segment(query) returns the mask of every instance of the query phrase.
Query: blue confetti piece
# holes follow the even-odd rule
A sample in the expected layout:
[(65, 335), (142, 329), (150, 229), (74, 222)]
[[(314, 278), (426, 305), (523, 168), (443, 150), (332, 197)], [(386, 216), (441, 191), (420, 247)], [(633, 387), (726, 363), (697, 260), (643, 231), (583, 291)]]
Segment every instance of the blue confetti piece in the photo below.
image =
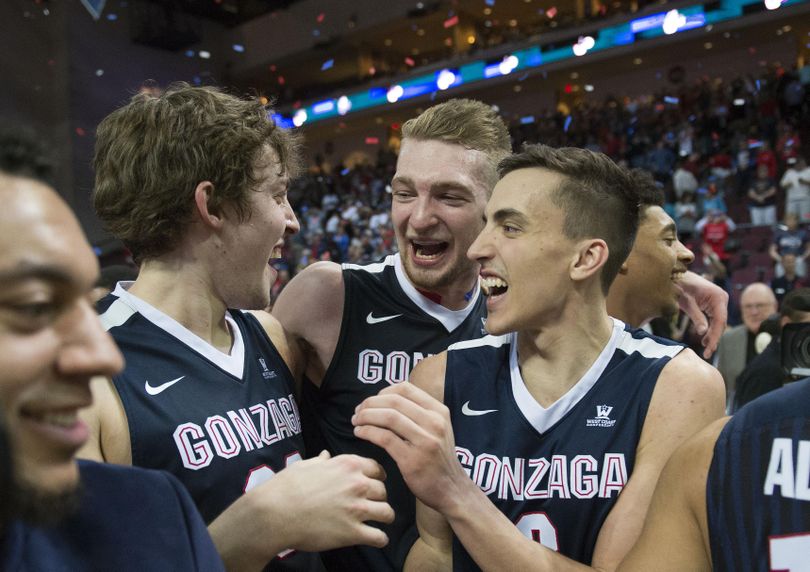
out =
[(106, 17), (109, 21), (116, 21), (118, 18), (117, 14), (113, 13), (108, 13)]
[(195, 56), (195, 54), (194, 50), (190, 50), (190, 49), (185, 52), (186, 57), (190, 57), (190, 58)]
[(350, 173), (350, 169), (349, 168), (345, 168), (341, 170), (341, 175), (345, 176), (346, 175)]
[(759, 91), (761, 90), (761, 86), (760, 81), (758, 78), (756, 81), (756, 87), (757, 91)]
[(486, 5), (490, 6), (490, 7), (495, 5), (495, 0), (485, 0)]
[(332, 68), (334, 64), (334, 59), (329, 59), (323, 63), (321, 67), (321, 71), (324, 71)]
[(233, 44), (232, 48), (235, 52), (240, 53), (244, 53), (245, 49), (244, 45), (238, 44)]
[(571, 124), (572, 120), (572, 116), (568, 115), (570, 116), (567, 116), (564, 124), (564, 131), (567, 132)]

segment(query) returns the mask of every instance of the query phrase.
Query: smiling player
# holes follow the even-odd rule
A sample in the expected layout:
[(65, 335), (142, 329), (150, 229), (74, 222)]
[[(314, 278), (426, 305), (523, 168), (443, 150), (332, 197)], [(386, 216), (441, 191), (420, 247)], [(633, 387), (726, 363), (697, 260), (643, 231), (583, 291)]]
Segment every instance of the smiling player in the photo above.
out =
[(638, 222), (639, 198), (631, 175), (603, 155), (580, 149), (552, 149), (538, 144), (501, 162), (501, 178), (486, 208), (486, 225), (470, 248), (468, 256), (480, 264), (482, 284), (487, 294), (487, 337), (454, 344), (448, 351), (422, 361), (412, 373), (411, 383), (390, 388), (362, 403), (355, 417), (356, 435), (385, 448), (397, 462), (407, 484), (420, 501), (416, 516), (420, 535), (408, 558), (406, 569), (504, 570), (576, 570), (584, 564), (608, 571), (616, 567), (638, 537), (658, 475), (672, 452), (684, 439), (723, 414), (723, 385), (718, 373), (688, 349), (629, 328), (607, 315), (605, 296), (632, 246)]

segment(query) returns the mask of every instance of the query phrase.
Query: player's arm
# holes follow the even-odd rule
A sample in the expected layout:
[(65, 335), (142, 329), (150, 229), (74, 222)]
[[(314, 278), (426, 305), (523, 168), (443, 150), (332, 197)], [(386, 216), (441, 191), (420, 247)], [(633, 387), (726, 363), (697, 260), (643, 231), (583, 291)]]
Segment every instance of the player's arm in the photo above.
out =
[(675, 450), (687, 439), (724, 415), (725, 389), (720, 373), (687, 348), (668, 363), (659, 375), (636, 452), (636, 459), (632, 475), (602, 527), (598, 536), (592, 563), (598, 569), (615, 570), (639, 537), (657, 481), (663, 468)]
[(679, 572), (685, 570), (697, 572), (710, 572), (712, 568), (708, 532), (706, 505), (706, 483), (716, 440), (729, 418), (723, 418), (713, 423), (690, 439), (675, 452), (668, 462), (658, 482), (641, 536), (619, 567), (620, 572), (645, 572), (652, 570), (663, 572)]
[(77, 457), (98, 461), (127, 465), (132, 465), (131, 448), (128, 422), (125, 410), (118, 394), (111, 380), (105, 377), (94, 377), (91, 381), (90, 385), (93, 398), (93, 402), (91, 406), (80, 411), (80, 417), (88, 427), (90, 435), (89, 439), (77, 453)]
[(284, 288), (273, 306), (272, 315), (280, 322), (290, 339), (303, 352), (305, 363), (302, 370), (312, 382), (319, 386), (334, 354), (341, 329), (345, 294), (341, 265), (331, 262), (318, 262), (308, 267), (294, 277)]
[[(416, 523), (419, 535), (407, 557), (404, 568), (407, 571), (427, 571), (450, 570), (452, 566), (452, 530), (443, 515), (416, 498)], [(423, 390), (438, 402), (442, 402), (444, 395), (444, 383), (446, 367), (446, 351), (420, 361), (409, 376), (410, 382)]]
[(705, 349), (703, 355), (708, 359), (716, 351), (720, 338), (725, 330), (727, 319), (728, 295), (723, 289), (693, 272), (687, 271), (680, 282), (681, 292), (679, 303), (682, 310), (688, 315), (695, 325), (697, 332), (703, 336), (701, 341)]

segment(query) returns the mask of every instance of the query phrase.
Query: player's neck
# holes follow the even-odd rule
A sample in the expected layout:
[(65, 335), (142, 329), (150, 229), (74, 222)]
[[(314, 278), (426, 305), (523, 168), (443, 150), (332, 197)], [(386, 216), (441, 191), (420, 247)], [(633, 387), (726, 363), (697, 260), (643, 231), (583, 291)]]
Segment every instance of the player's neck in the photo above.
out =
[(475, 296), (479, 287), (478, 273), (469, 276), (457, 279), (452, 285), (441, 287), (428, 289), (422, 288), (418, 285), (406, 274), (407, 279), (411, 284), (421, 295), (435, 303), (440, 305), (452, 311), (462, 310), (468, 306), (470, 302)]
[(635, 328), (641, 327), (655, 316), (648, 316), (649, 312), (645, 312), (643, 307), (638, 304), (638, 297), (632, 297), (630, 292), (614, 293), (612, 288), (607, 299), (607, 310), (609, 315)]
[(567, 317), (548, 327), (532, 331), (518, 331), (517, 340), (518, 361), (524, 383), (531, 394), (545, 409), (555, 402), (572, 388), (590, 368), (607, 345), (613, 330), (613, 323), (602, 306), (601, 313), (589, 312)]
[(128, 291), (166, 314), (199, 337), (221, 351), (229, 353), (232, 342), (232, 338), (224, 318), (226, 310), (225, 304), (213, 294), (207, 275), (193, 265), (187, 264), (177, 264), (169, 256), (145, 261), (141, 266), (138, 278)]

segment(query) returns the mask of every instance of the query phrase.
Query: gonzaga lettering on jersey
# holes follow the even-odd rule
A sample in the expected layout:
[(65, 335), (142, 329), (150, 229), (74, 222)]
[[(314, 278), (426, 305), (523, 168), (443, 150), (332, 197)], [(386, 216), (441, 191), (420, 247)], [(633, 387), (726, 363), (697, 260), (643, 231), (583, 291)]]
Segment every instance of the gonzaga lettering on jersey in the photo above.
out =
[(405, 276), (399, 255), (391, 255), (379, 263), (364, 265), (343, 264), (345, 299), (342, 325), (333, 360), (326, 372), (320, 388), (305, 381), (302, 411), (308, 448), (314, 452), (325, 448), (333, 454), (352, 453), (376, 459), (385, 468), (388, 499), (396, 514), (394, 523), (382, 527), (392, 541), (382, 550), (366, 547), (353, 547), (329, 553), (324, 558), (332, 569), (382, 572), (386, 570), (401, 570), (405, 558), (417, 535), (415, 528), (415, 503), (392, 459), (382, 450), (354, 436), (351, 419), (358, 404), (392, 384), (406, 381), (413, 367), (425, 357), (444, 351), (451, 343), (484, 336), (485, 300), (476, 287), (467, 308), (457, 311), (451, 311), (429, 300), (417, 291)]
[[(588, 372), (558, 401), (545, 410), (532, 397), (521, 378), (514, 334), (457, 343), (449, 347), (445, 383), (445, 404), (449, 407), (460, 463), (493, 502), (526, 536), (579, 562), (590, 564), (598, 533), (633, 471), (637, 446), (655, 385), (662, 369), (683, 347), (627, 327), (615, 319), (610, 340)], [(462, 545), (454, 538), (453, 561), (455, 571), (479, 569)]]
[[(120, 283), (113, 293), (101, 300), (98, 305), (102, 321), (126, 358), (126, 370), (112, 379), (126, 413), (130, 435), (133, 465), (169, 471), (177, 477), (189, 491), (206, 523), (210, 522), (247, 490), (270, 478), (291, 463), (301, 459), (305, 453), (300, 416), (293, 396), (294, 382), (288, 368), (257, 320), (247, 312), (229, 311), (226, 318), (234, 339), (230, 355), (218, 351), (168, 316), (129, 293)], [(269, 570), (321, 570), (317, 555), (295, 552), (273, 560)]]
[(802, 380), (758, 398), (739, 410), (724, 427), (716, 443), (707, 481), (707, 517), (713, 569), (719, 571), (746, 570), (779, 570), (792, 571), (807, 570), (810, 553), (810, 408), (810, 380)]

